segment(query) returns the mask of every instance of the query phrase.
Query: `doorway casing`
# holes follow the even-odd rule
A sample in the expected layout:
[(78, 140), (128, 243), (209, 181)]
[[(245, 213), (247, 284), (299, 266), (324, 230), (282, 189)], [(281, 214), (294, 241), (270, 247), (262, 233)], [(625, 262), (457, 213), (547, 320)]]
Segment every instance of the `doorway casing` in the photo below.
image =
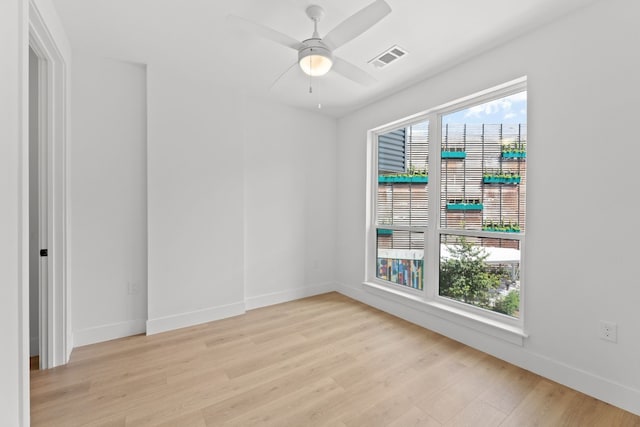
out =
[[(47, 245), (39, 248), (48, 250), (48, 257), (40, 259), (40, 301), (39, 305), (40, 325), (40, 369), (46, 369), (67, 363), (73, 346), (70, 333), (70, 294), (67, 288), (67, 160), (67, 122), (68, 116), (67, 93), (67, 81), (68, 65), (41, 13), (35, 0), (29, 0), (29, 44), (38, 58), (38, 147), (40, 155), (39, 166), (39, 186), (45, 191), (41, 191), (40, 242)], [(23, 295), (29, 296), (28, 288), (29, 284), (27, 280), (21, 284), (26, 291)], [(29, 328), (23, 325), (22, 336), (28, 339)], [(22, 212), (23, 219), (28, 221), (28, 212)], [(28, 193), (28, 182), (22, 193)]]

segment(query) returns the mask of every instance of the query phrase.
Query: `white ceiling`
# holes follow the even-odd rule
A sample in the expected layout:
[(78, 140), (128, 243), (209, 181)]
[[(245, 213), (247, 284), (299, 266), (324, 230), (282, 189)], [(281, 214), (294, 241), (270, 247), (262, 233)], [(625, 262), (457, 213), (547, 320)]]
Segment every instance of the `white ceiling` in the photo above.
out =
[[(297, 52), (269, 41), (258, 38), (227, 25), (225, 19), (228, 14), (234, 14), (260, 23), (301, 41), (311, 36), (313, 25), (304, 12), (309, 4), (320, 4), (327, 14), (318, 27), (321, 36), (352, 14), (369, 4), (374, 0), (53, 0), (74, 49), (118, 59), (151, 64), (169, 64), (239, 89), (260, 97), (267, 97), (296, 107), (316, 109), (319, 101), (322, 105), (322, 112), (334, 116), (343, 115), (410, 84), (430, 76), (445, 68), (595, 1), (587, 0), (387, 0), (392, 9), (391, 13), (365, 33), (336, 50), (335, 54), (373, 75), (378, 80), (374, 85), (365, 87), (332, 72), (313, 81), (314, 93), (309, 95), (309, 80), (298, 67), (293, 67), (282, 79), (272, 86), (277, 77), (297, 60)], [(366, 62), (395, 44), (407, 50), (409, 55), (383, 69), (377, 69)]]

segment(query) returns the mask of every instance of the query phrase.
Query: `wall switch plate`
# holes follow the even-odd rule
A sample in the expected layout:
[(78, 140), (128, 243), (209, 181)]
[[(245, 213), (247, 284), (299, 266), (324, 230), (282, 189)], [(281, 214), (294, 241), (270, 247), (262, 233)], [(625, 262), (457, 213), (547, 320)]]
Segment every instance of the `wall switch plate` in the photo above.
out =
[(134, 295), (139, 293), (139, 287), (138, 283), (133, 282), (129, 282), (128, 285), (128, 294), (130, 295)]
[(601, 339), (613, 342), (617, 342), (617, 324), (613, 322), (605, 321), (600, 321), (599, 335)]

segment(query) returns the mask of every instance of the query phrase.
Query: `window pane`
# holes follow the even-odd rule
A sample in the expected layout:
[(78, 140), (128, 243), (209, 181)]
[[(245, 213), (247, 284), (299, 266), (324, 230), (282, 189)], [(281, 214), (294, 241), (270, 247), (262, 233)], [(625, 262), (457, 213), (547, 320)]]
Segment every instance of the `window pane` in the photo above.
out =
[(420, 290), (423, 290), (424, 276), (424, 233), (393, 230), (377, 228), (377, 263), (376, 276), (381, 279), (397, 284)]
[(508, 315), (514, 317), (519, 317), (520, 281), (520, 244), (518, 240), (477, 237), (467, 237), (451, 235), (441, 235), (440, 250), (439, 295), (479, 307)]
[(527, 125), (526, 110), (527, 95), (525, 91), (513, 95), (443, 116), (442, 122), (441, 169), (441, 226), (447, 228), (504, 232), (523, 232), (525, 228), (526, 164)]
[(428, 121), (378, 136), (378, 174), (377, 209), (378, 225), (389, 225), (427, 226), (428, 212)]

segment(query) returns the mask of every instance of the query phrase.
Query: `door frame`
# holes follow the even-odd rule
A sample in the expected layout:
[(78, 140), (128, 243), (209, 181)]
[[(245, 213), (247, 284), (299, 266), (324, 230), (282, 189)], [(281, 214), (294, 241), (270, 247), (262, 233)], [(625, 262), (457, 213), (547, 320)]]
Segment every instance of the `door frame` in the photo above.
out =
[[(34, 0), (29, 0), (29, 44), (38, 58), (38, 133), (40, 205), (40, 249), (48, 249), (48, 257), (40, 257), (40, 294), (39, 303), (40, 325), (39, 335), (40, 369), (46, 369), (68, 363), (72, 344), (70, 337), (69, 293), (67, 287), (67, 122), (68, 115), (67, 92), (67, 78), (68, 66)], [(23, 212), (23, 218), (28, 221), (28, 212)], [(22, 332), (28, 336), (29, 330), (27, 326)], [(29, 283), (22, 285), (27, 287), (27, 296)]]

